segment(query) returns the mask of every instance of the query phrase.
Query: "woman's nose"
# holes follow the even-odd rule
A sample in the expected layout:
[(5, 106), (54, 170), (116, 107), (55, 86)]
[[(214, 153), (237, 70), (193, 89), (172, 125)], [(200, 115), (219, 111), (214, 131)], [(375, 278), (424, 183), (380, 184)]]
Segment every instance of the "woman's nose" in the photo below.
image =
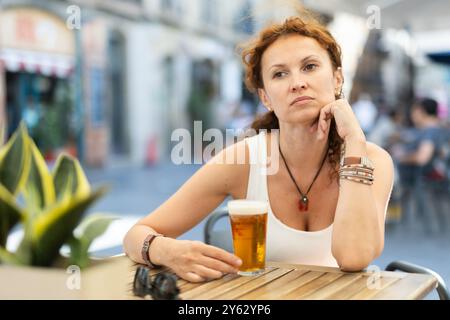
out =
[(305, 80), (300, 76), (295, 76), (295, 74), (292, 78), (292, 80), (290, 86), (290, 90), (293, 92), (299, 91), (299, 90), (308, 88), (307, 87), (307, 84)]

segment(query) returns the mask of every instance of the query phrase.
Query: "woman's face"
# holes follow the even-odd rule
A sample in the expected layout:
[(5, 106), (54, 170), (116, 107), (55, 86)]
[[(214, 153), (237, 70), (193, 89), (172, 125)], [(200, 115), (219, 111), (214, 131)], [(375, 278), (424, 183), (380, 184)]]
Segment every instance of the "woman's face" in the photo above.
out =
[[(315, 39), (295, 34), (281, 37), (268, 47), (263, 54), (261, 62), (261, 73), (264, 85), (264, 89), (258, 89), (258, 93), (263, 104), (268, 108), (273, 109), (280, 122), (301, 123), (313, 123), (318, 117), (321, 108), (335, 100), (335, 93), (340, 91), (343, 81), (341, 70), (334, 70), (328, 53)], [(299, 97), (303, 97), (302, 101), (293, 102)]]

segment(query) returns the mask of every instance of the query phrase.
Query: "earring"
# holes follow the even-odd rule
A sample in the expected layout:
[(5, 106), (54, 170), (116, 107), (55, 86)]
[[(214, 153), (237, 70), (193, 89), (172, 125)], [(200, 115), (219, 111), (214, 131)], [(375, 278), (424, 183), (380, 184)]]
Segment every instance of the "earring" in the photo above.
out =
[(344, 94), (342, 89), (341, 87), (340, 91), (335, 91), (335, 96), (339, 97), (339, 99), (343, 99), (344, 98)]

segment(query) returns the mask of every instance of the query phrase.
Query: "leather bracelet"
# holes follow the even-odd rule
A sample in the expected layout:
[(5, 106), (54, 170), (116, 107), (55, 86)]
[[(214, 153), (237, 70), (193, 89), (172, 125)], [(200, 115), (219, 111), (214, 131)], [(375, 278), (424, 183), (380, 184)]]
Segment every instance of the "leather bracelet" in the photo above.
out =
[(354, 157), (350, 156), (341, 159), (341, 164), (340, 162), (341, 167), (343, 167), (349, 165), (361, 165), (368, 168), (374, 169), (373, 163), (372, 162), (369, 158), (365, 157)]
[(164, 237), (164, 235), (160, 234), (149, 234), (145, 239), (142, 247), (141, 254), (143, 259), (147, 265), (151, 268), (156, 268), (161, 266), (153, 264), (150, 260), (150, 250), (149, 252), (150, 246), (151, 244), (156, 237), (160, 236)]

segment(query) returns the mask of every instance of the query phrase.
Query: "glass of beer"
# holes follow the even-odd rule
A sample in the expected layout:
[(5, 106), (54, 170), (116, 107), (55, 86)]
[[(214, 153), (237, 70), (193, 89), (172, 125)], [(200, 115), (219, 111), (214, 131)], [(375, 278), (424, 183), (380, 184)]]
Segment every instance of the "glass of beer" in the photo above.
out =
[(247, 200), (233, 200), (228, 202), (228, 209), (232, 231), (234, 252), (242, 261), (238, 274), (245, 276), (251, 276), (259, 274), (265, 270), (266, 242), (266, 231), (267, 221), (268, 203), (263, 201)]

